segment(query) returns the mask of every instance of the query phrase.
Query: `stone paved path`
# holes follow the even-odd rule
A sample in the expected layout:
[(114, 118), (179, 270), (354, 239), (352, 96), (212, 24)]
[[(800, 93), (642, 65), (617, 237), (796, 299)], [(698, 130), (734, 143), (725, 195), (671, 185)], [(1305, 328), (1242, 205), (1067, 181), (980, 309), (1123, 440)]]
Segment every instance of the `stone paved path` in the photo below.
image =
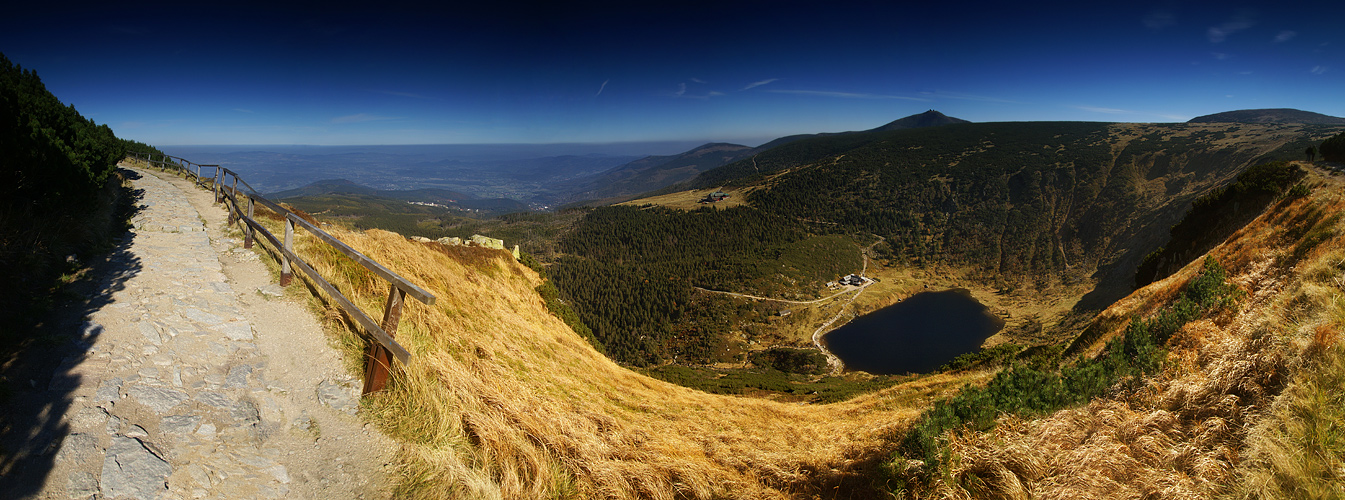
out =
[(239, 240), (224, 227), (224, 210), (211, 206), (211, 195), (173, 177), (136, 169), (143, 208), (133, 220), (135, 227), (118, 258), (136, 260), (135, 265), (111, 266), (131, 270), (102, 277), (103, 282), (124, 284), (83, 324), (78, 347), (85, 352), (66, 358), (49, 383), (48, 391), (68, 391), (72, 402), (63, 417), (68, 425), (39, 498), (366, 498), (387, 496), (382, 474), (393, 446), (387, 438), (362, 424), (356, 414), (359, 382), (343, 373), (339, 357), (328, 347), (318, 324), (277, 286), (252, 251), (238, 248)]

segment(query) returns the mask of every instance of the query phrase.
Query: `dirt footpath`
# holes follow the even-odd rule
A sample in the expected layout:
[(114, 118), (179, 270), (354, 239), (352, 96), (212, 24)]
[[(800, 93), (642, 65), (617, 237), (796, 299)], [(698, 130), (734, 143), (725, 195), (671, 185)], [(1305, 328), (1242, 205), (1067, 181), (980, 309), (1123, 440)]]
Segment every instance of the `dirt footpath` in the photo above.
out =
[(155, 171), (132, 169), (135, 189), (143, 191), (134, 229), (102, 267), (107, 275), (94, 277), (98, 307), (82, 310), (70, 352), (43, 385), (61, 400), (59, 422), (44, 460), (29, 460), (6, 475), (42, 484), (21, 496), (32, 498), (224, 498), (389, 498), (386, 469), (396, 445), (356, 415), (360, 382), (348, 375), (300, 296), (276, 286), (258, 256), (225, 230), (225, 210), (213, 204), (212, 195), (184, 180)]

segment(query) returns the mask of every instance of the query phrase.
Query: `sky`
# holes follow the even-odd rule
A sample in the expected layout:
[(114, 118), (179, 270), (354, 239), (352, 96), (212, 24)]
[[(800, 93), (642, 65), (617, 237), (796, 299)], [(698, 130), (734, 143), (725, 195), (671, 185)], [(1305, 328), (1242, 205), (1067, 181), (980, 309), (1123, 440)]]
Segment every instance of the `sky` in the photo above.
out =
[(315, 2), (277, 6), (252, 2), (90, 3), (33, 2), (8, 8), (0, 23), (0, 51), (14, 63), (36, 71), (56, 97), (124, 137), (156, 145), (221, 144), (309, 144), (314, 145), (723, 141), (755, 145), (783, 135), (868, 129), (930, 109), (971, 121), (1037, 121), (1176, 122), (1211, 113), (1251, 108), (1294, 108), (1345, 117), (1345, 2), (1263, 3), (1157, 1), (971, 4), (956, 2), (686, 2), (472, 2), (484, 5)]

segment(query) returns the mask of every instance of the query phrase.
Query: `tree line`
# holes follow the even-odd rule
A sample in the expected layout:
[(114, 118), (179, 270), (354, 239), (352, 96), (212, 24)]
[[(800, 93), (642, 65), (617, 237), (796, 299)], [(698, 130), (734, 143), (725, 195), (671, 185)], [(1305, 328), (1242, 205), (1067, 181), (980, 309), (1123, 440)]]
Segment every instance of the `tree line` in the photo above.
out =
[(5, 176), (0, 185), (0, 274), (12, 278), (6, 287), (0, 288), (0, 301), (7, 305), (0, 310), (0, 333), (9, 341), (44, 311), (62, 274), (69, 275), (86, 253), (106, 244), (109, 237), (125, 227), (117, 225), (117, 203), (125, 202), (120, 182), (114, 175), (116, 164), (128, 150), (159, 153), (152, 146), (117, 138), (110, 127), (81, 116), (73, 105), (66, 105), (50, 92), (35, 71), (24, 69), (0, 53), (0, 152), (0, 172)]
[(722, 210), (707, 208), (687, 212), (657, 207), (612, 206), (591, 210), (557, 243), (562, 255), (548, 269), (563, 297), (574, 305), (580, 318), (612, 359), (639, 366), (669, 362), (708, 363), (726, 347), (728, 333), (734, 328), (736, 309), (722, 300), (704, 299), (694, 287), (781, 298), (807, 298), (798, 294), (820, 289), (822, 284), (844, 274), (857, 271), (860, 264), (859, 249), (845, 238), (815, 236), (800, 221), (745, 207)]

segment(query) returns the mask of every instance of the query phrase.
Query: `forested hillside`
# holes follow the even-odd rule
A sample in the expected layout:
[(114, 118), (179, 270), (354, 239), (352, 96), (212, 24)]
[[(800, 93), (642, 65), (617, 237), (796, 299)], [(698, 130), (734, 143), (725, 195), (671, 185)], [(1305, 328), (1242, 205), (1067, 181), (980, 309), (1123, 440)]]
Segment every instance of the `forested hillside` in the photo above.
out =
[(676, 359), (694, 363), (705, 363), (724, 350), (727, 332), (736, 322), (731, 314), (713, 310), (720, 304), (693, 301), (692, 287), (796, 298), (801, 290), (814, 290), (839, 275), (856, 271), (860, 263), (856, 246), (844, 238), (811, 236), (804, 225), (792, 219), (749, 208), (718, 210), (708, 208), (687, 212), (666, 209), (618, 206), (596, 209), (583, 218), (562, 240), (559, 247), (565, 255), (551, 269), (563, 294), (577, 305), (580, 317), (605, 347), (608, 355), (619, 361), (641, 365)]
[(118, 139), (109, 127), (89, 120), (51, 94), (34, 71), (25, 70), (0, 54), (0, 171), (6, 174), (0, 186), (0, 274), (11, 279), (0, 290), (0, 330), (7, 341), (39, 317), (61, 277), (79, 268), (79, 261), (120, 228), (113, 225), (115, 204), (120, 197), (120, 182), (113, 178), (114, 166), (127, 150), (156, 151), (147, 145)]
[(1250, 164), (1276, 155), (1296, 160), (1302, 151), (1284, 147), (1296, 141), (1324, 136), (1339, 128), (1296, 125), (1194, 125), (1178, 124), (1122, 125), (1035, 122), (1029, 123), (969, 124), (896, 132), (844, 151), (842, 144), (814, 145), (812, 151), (830, 150), (828, 157), (810, 160), (798, 150), (794, 156), (777, 158), (778, 165), (795, 165), (790, 172), (768, 180), (748, 198), (755, 208), (798, 219), (834, 223), (833, 230), (874, 233), (886, 237), (894, 261), (916, 265), (938, 263), (976, 266), (986, 279), (1029, 280), (1043, 286), (1059, 279), (1076, 280), (1090, 277), (1096, 269), (1120, 266), (1128, 276), (1142, 255), (1161, 243), (1162, 236), (1197, 196), (1226, 183)]
[[(694, 181), (701, 186), (734, 186), (746, 194), (750, 207), (688, 212), (627, 207), (597, 209), (582, 219), (560, 245), (567, 257), (557, 261), (553, 274), (560, 289), (616, 360), (639, 364), (668, 360), (705, 361), (699, 352), (724, 352), (729, 333), (747, 323), (731, 311), (721, 316), (722, 328), (695, 312), (710, 306), (690, 298), (694, 286), (780, 298), (816, 293), (819, 282), (858, 269), (857, 239), (885, 238), (873, 252), (891, 267), (956, 268), (966, 277), (999, 290), (1041, 291), (1068, 284), (1091, 290), (1077, 306), (1083, 311), (1100, 309), (1133, 290), (1135, 271), (1142, 257), (1165, 243), (1169, 231), (1197, 198), (1229, 183), (1248, 166), (1270, 159), (1299, 159), (1305, 144), (1315, 144), (1342, 128), (1322, 125), (1170, 124), (1121, 124), (1058, 122), (964, 124), (906, 130), (857, 132), (798, 140), (767, 150), (756, 157), (707, 172)], [(850, 242), (782, 267), (783, 248), (829, 235)]]

